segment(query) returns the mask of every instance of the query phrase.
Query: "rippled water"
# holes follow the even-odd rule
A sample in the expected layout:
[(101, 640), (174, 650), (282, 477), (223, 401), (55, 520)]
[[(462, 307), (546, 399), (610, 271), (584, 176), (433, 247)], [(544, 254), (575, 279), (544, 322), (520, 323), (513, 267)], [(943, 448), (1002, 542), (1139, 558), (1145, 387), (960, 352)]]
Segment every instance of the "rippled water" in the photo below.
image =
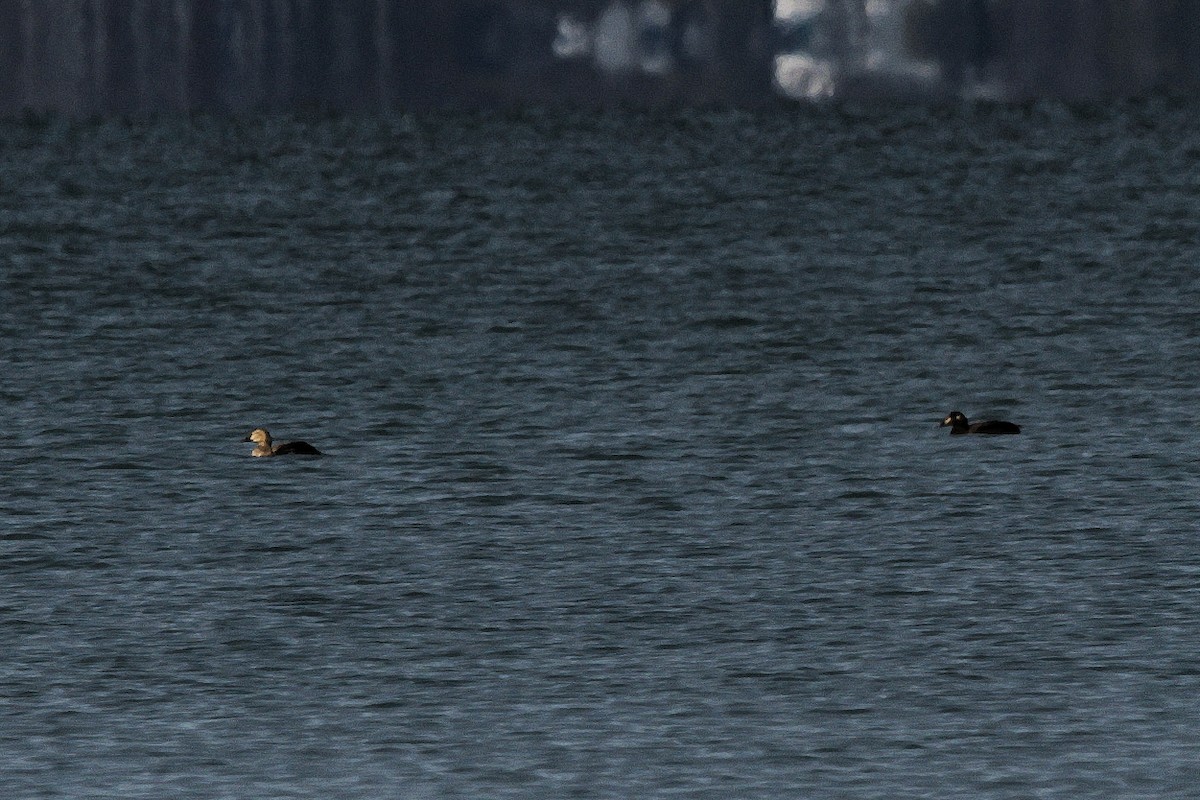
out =
[[(1197, 426), (1200, 131), (1198, 109), (1158, 101), (1096, 110), (1052, 106), (656, 115), (532, 113), (504, 116), (78, 122), (34, 119), (0, 124), (0, 361), (5, 424), (0, 428), (0, 772), (9, 798), (626, 798), (1140, 798), (1191, 797), (1200, 774), (1200, 667)], [(242, 437), (255, 425), (320, 446), (326, 458), (252, 459)], [(1020, 422), (1021, 437), (950, 437), (935, 425), (951, 409)]]

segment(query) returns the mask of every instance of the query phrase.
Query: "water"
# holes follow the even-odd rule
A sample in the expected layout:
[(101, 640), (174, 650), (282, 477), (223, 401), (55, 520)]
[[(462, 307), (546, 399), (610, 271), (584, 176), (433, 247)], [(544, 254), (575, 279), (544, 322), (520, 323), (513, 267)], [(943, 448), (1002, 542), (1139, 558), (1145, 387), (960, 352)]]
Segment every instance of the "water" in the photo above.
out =
[[(8, 798), (621, 798), (1189, 798), (1200, 773), (1198, 446), (1197, 110), (1155, 100), (1096, 110), (1056, 106), (804, 111), (291, 119), (30, 120), (0, 124), (0, 253), (3, 257), (0, 584), (0, 771)], [(241, 438), (259, 424), (327, 451), (323, 459), (251, 459)], [(950, 437), (935, 425), (951, 409), (1020, 422), (1020, 437)]]

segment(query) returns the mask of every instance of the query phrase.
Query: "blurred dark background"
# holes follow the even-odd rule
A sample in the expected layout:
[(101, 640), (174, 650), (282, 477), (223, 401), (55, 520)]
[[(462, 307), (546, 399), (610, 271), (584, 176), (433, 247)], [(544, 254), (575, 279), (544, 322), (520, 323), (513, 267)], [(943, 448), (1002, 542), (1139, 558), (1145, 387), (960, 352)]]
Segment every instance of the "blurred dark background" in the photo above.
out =
[(677, 105), (688, 104), (761, 105), (784, 98), (985, 96), (1000, 98), (1047, 97), (1093, 99), (1193, 87), (1200, 78), (1200, 5), (1193, 0), (639, 0), (41, 0), (0, 0), (0, 110), (55, 110), (77, 114), (185, 109), (258, 110), (309, 108), (336, 110), (497, 106), (530, 103)]

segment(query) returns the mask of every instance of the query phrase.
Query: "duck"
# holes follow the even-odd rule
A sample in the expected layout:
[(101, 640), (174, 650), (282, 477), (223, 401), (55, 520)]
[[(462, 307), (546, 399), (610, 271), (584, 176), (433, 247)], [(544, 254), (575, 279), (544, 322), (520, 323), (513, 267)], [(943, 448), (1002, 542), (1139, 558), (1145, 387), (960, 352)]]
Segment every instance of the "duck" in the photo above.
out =
[(951, 435), (964, 434), (1019, 434), (1021, 430), (1020, 426), (1009, 421), (997, 420), (989, 420), (971, 423), (965, 415), (958, 411), (953, 411), (941, 422), (939, 427), (951, 426)]
[(256, 443), (256, 447), (251, 451), (251, 455), (257, 457), (285, 455), (323, 455), (319, 450), (309, 443), (302, 441), (294, 441), (272, 446), (271, 434), (264, 428), (256, 428), (247, 435), (243, 441)]

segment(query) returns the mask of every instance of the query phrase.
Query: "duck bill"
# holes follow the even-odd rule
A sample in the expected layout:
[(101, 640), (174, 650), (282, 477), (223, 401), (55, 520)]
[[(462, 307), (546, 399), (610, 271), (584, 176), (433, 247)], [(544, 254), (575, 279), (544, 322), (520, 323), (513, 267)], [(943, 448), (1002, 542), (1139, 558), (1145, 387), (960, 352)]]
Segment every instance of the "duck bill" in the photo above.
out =
[(251, 442), (253, 441), (250, 436), (247, 436), (241, 441), (246, 442)]

